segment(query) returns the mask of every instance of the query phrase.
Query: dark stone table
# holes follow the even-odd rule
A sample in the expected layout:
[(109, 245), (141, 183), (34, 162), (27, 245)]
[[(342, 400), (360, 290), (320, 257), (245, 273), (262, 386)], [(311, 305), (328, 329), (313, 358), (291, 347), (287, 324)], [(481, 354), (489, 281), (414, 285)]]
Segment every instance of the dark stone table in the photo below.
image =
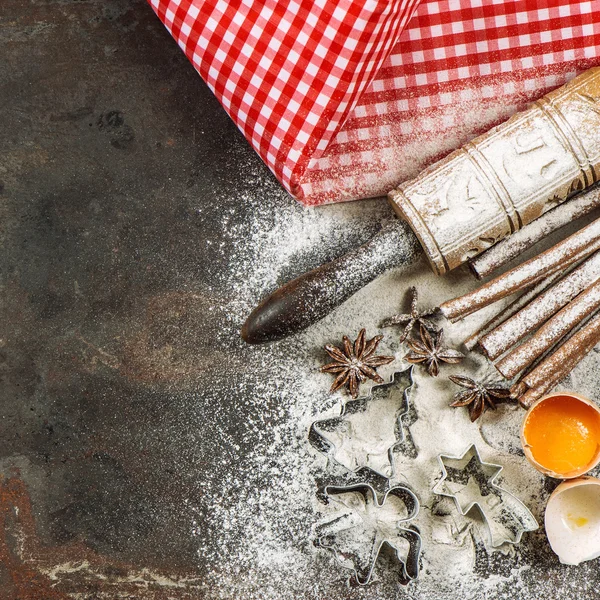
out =
[[(325, 375), (305, 413), (291, 400), (324, 357), (310, 334), (258, 349), (244, 345), (238, 333), (246, 314), (261, 297), (284, 281), (366, 240), (391, 213), (382, 199), (307, 211), (293, 201), (259, 160), (144, 0), (4, 0), (0, 5), (0, 196), (2, 235), (0, 450), (0, 600), (267, 598), (415, 597), (394, 582), (362, 591), (347, 587), (347, 573), (333, 567), (332, 559), (312, 548), (310, 499), (316, 490), (311, 464), (318, 460), (306, 441), (307, 424), (328, 401)], [(544, 560), (531, 570), (527, 592), (512, 593), (509, 582), (499, 587), (498, 598), (553, 596), (554, 589), (592, 599), (597, 567), (589, 562), (583, 579), (557, 565), (540, 532), (537, 538)], [(484, 559), (483, 578), (510, 571), (511, 564)], [(322, 337), (356, 327), (356, 321), (342, 314)], [(455, 597), (451, 586), (434, 599)]]
[[(237, 335), (247, 309), (276, 284), (258, 282), (236, 310), (228, 309), (239, 295), (232, 287), (233, 263), (252, 252), (252, 244), (239, 245), (251, 231), (282, 211), (298, 216), (303, 210), (281, 188), (243, 138), (144, 0), (5, 0), (0, 7), (0, 197), (2, 209), (2, 312), (0, 342), (3, 375), (0, 402), (0, 498), (3, 518), (0, 528), (0, 599), (109, 598), (203, 598), (205, 571), (219, 566), (209, 550), (214, 536), (202, 526), (202, 498), (213, 494), (239, 465), (240, 455), (258, 443), (247, 425), (248, 419), (277, 419), (277, 394), (265, 394), (262, 402), (247, 407), (246, 399), (271, 366), (264, 358), (280, 351), (247, 348)], [(332, 244), (287, 261), (278, 280), (332, 257)], [(334, 238), (336, 253), (358, 241), (355, 233), (343, 238), (339, 232)], [(234, 456), (222, 441), (223, 435), (242, 440)], [(380, 208), (365, 223), (363, 238), (373, 231)], [(352, 209), (357, 220), (370, 213), (368, 204)], [(244, 197), (260, 198), (261, 211)], [(249, 360), (263, 367), (243, 371)], [(199, 531), (193, 534), (192, 523), (199, 521)]]

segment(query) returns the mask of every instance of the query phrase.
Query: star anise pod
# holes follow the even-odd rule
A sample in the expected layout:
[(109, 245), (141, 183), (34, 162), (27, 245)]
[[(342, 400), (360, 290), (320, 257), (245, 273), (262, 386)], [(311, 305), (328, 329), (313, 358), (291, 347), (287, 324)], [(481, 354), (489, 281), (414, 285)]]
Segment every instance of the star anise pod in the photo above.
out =
[(409, 289), (411, 296), (411, 304), (410, 313), (406, 313), (395, 315), (384, 320), (381, 324), (382, 328), (397, 325), (405, 326), (400, 338), (400, 344), (406, 340), (416, 324), (423, 326), (431, 332), (437, 332), (435, 324), (428, 317), (436, 313), (436, 308), (426, 310), (422, 312), (418, 310), (418, 294), (417, 290), (414, 286)]
[(454, 399), (450, 406), (455, 407), (468, 406), (471, 421), (474, 422), (483, 414), (488, 407), (495, 411), (496, 405), (494, 399), (502, 401), (510, 397), (510, 390), (497, 384), (485, 384), (479, 383), (467, 377), (461, 376), (449, 376), (450, 380), (465, 389), (456, 393)]
[(377, 383), (383, 383), (383, 379), (376, 372), (377, 367), (390, 363), (394, 360), (393, 356), (374, 355), (375, 351), (383, 336), (379, 335), (368, 341), (365, 340), (366, 331), (363, 327), (353, 345), (347, 336), (343, 336), (343, 349), (330, 345), (325, 345), (325, 350), (334, 361), (324, 366), (319, 370), (337, 375), (330, 389), (332, 393), (343, 386), (347, 385), (353, 399), (358, 396), (359, 384), (371, 379)]
[(406, 340), (411, 351), (404, 357), (409, 363), (416, 364), (425, 364), (428, 374), (434, 377), (438, 375), (440, 363), (444, 363), (457, 364), (465, 355), (458, 351), (444, 347), (443, 342), (443, 329), (433, 336), (421, 323), (420, 326), (420, 340), (414, 339)]

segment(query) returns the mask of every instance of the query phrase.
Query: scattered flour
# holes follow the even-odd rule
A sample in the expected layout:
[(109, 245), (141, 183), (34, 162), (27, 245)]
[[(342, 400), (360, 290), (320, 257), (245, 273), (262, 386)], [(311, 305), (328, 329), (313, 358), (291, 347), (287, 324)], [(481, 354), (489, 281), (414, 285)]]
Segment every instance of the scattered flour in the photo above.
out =
[[(382, 332), (385, 337), (377, 351), (398, 356), (396, 362), (379, 370), (386, 379), (405, 365), (397, 328), (379, 330), (382, 319), (407, 308), (409, 286), (416, 285), (424, 309), (474, 288), (476, 280), (464, 269), (438, 279), (422, 259), (408, 268), (390, 271), (368, 285), (328, 317), (297, 336), (266, 346), (250, 347), (236, 341), (234, 350), (249, 368), (243, 377), (235, 376), (215, 394), (226, 405), (230, 387), (244, 391), (244, 405), (221, 407), (221, 420), (236, 409), (247, 415), (243, 439), (229, 441), (238, 451), (236, 467), (222, 476), (218, 484), (208, 481), (201, 502), (190, 502), (202, 563), (208, 565), (206, 597), (228, 599), (368, 598), (481, 599), (560, 597), (594, 598), (595, 565), (589, 562), (577, 568), (561, 566), (546, 542), (543, 529), (525, 535), (521, 544), (502, 552), (487, 553), (482, 543), (486, 536), (482, 525), (461, 517), (451, 502), (433, 495), (432, 488), (440, 473), (437, 454), (461, 454), (472, 442), (477, 444), (483, 459), (504, 465), (502, 485), (527, 505), (542, 524), (545, 501), (554, 486), (528, 464), (520, 451), (519, 432), (523, 411), (513, 405), (501, 405), (496, 412), (487, 412), (479, 423), (470, 423), (467, 410), (449, 408), (455, 387), (446, 376), (461, 373), (482, 380), (499, 381), (499, 376), (484, 358), (472, 352), (461, 365), (444, 365), (437, 380), (429, 377), (422, 368), (415, 368), (415, 389), (412, 399), (417, 418), (408, 428), (417, 451), (416, 458), (395, 451), (395, 473), (391, 482), (408, 485), (419, 497), (422, 509), (415, 522), (423, 537), (422, 568), (419, 580), (404, 587), (398, 585), (398, 571), (388, 557), (382, 556), (375, 569), (374, 582), (365, 588), (348, 587), (349, 572), (338, 565), (328, 551), (314, 547), (314, 525), (333, 510), (319, 500), (318, 492), (327, 484), (343, 481), (348, 473), (314, 448), (307, 439), (310, 426), (316, 420), (340, 414), (346, 395), (328, 395), (331, 378), (317, 370), (327, 357), (321, 347), (326, 343), (339, 344), (344, 333), (354, 337), (364, 325), (369, 337)], [(288, 278), (365, 240), (391, 213), (383, 201), (305, 210), (282, 196), (275, 211), (260, 198), (242, 192), (242, 200), (254, 207), (253, 225), (233, 225), (225, 216), (223, 226), (233, 246), (230, 269), (221, 275), (220, 286), (231, 291), (222, 338), (232, 340), (249, 312), (262, 297)], [(592, 398), (599, 397), (596, 356), (592, 353), (572, 375), (571, 385)], [(440, 318), (450, 345), (457, 345), (491, 316), (488, 309), (453, 325)], [(281, 194), (270, 180), (265, 182), (265, 194)], [(248, 438), (253, 441), (250, 450), (240, 454)]]

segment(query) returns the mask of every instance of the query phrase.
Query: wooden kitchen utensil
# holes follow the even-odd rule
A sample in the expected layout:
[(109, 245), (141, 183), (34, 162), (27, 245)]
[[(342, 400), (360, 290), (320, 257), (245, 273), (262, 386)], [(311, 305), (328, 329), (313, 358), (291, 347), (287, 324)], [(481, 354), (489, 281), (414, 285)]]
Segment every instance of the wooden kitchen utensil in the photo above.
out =
[[(416, 235), (435, 273), (443, 274), (466, 262), (598, 180), (600, 165), (600, 68), (593, 68), (537, 101), (528, 109), (482, 135), (427, 169), (414, 179), (403, 184), (389, 194), (390, 203), (399, 216), (407, 222)], [(415, 238), (402, 223), (396, 222), (385, 227), (367, 244), (288, 283), (266, 299), (250, 314), (242, 330), (242, 336), (248, 343), (259, 343), (278, 339), (307, 327), (321, 318), (386, 269), (414, 262), (417, 253), (411, 252)]]

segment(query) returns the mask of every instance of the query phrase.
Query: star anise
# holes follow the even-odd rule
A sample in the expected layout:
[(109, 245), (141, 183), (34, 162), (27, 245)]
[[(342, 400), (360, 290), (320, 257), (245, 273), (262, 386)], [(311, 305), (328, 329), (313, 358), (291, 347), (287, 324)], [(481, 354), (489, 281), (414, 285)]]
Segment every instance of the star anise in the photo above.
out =
[(496, 405), (494, 399), (502, 401), (510, 397), (510, 390), (497, 384), (485, 384), (479, 383), (467, 377), (461, 376), (449, 376), (450, 380), (465, 389), (456, 393), (454, 399), (450, 406), (455, 407), (468, 406), (471, 421), (473, 422), (479, 418), (485, 411), (488, 407), (495, 411)]
[(394, 360), (393, 356), (374, 355), (375, 351), (383, 336), (379, 335), (368, 341), (365, 340), (366, 331), (363, 327), (353, 345), (347, 336), (343, 336), (343, 350), (331, 345), (326, 345), (325, 350), (334, 361), (322, 367), (320, 371), (338, 374), (329, 391), (333, 392), (345, 385), (349, 388), (352, 398), (356, 398), (358, 394), (359, 384), (371, 379), (377, 383), (383, 383), (383, 379), (376, 372), (377, 367), (390, 363)]
[(436, 313), (436, 308), (426, 310), (422, 312), (418, 310), (418, 294), (417, 290), (414, 286), (409, 289), (411, 296), (411, 304), (410, 313), (398, 314), (384, 320), (381, 324), (382, 328), (397, 325), (405, 326), (400, 338), (400, 344), (406, 340), (416, 324), (422, 325), (430, 331), (435, 333), (437, 330), (435, 324), (431, 320), (426, 318)]
[(457, 364), (465, 355), (458, 351), (444, 347), (443, 342), (443, 329), (433, 335), (420, 323), (420, 340), (412, 339), (406, 340), (411, 351), (404, 357), (409, 363), (416, 364), (425, 364), (428, 374), (434, 377), (438, 375), (440, 363), (444, 363)]

